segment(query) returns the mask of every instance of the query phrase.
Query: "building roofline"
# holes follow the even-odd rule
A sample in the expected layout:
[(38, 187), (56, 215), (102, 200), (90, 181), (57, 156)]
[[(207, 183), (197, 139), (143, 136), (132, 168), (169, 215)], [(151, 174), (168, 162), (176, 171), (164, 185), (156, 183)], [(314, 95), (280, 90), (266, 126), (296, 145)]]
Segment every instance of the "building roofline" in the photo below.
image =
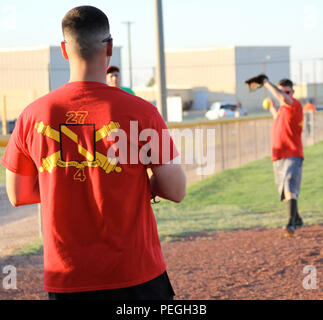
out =
[(203, 47), (187, 48), (169, 49), (164, 50), (167, 52), (182, 52), (199, 51), (207, 51), (222, 50), (226, 50), (235, 48), (234, 46), (230, 46), (218, 47), (215, 46), (211, 47)]
[(274, 45), (267, 45), (265, 46), (235, 46), (235, 48), (249, 48), (253, 49), (253, 48), (257, 49), (260, 48), (258, 49), (267, 48), (291, 48), (291, 46)]
[(204, 47), (186, 48), (170, 49), (166, 49), (165, 52), (169, 53), (184, 52), (188, 52), (207, 51), (225, 50), (229, 50), (241, 48), (256, 49), (260, 49), (265, 48), (263, 49), (274, 48), (288, 48), (292, 47), (290, 46), (269, 45), (265, 46), (216, 46)]
[(11, 52), (22, 51), (26, 51), (41, 50), (48, 49), (52, 46), (48, 45), (39, 45), (37, 46), (16, 47), (9, 47), (1, 48), (0, 46), (0, 52)]
[[(44, 50), (54, 48), (60, 48), (60, 45), (36, 45), (38, 46), (33, 46), (15, 47), (5, 47), (1, 48), (0, 46), (0, 51), (1, 53), (6, 52), (18, 52), (27, 51)], [(114, 48), (121, 48), (121, 46), (114, 46)]]

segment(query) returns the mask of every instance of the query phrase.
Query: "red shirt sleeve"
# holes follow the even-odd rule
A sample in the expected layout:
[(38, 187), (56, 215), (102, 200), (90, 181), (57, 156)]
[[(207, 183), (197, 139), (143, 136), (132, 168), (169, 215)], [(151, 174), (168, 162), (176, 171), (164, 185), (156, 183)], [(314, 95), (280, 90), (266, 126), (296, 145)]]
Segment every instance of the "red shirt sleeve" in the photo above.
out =
[(18, 119), (17, 123), (13, 132), (10, 138), (1, 162), (1, 164), (9, 170), (17, 174), (29, 176), (33, 176), (38, 174), (37, 169), (34, 163), (29, 154), (28, 150), (21, 141), (25, 141), (26, 137), (24, 132), (23, 123), (23, 116), (21, 115)]

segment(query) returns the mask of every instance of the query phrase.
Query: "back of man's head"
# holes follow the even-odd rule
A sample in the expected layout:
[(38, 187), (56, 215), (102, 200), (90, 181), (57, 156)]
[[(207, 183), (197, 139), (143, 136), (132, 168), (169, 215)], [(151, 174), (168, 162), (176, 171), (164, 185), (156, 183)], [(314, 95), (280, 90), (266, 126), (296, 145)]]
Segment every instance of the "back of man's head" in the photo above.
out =
[(280, 86), (284, 87), (288, 87), (293, 88), (293, 82), (290, 80), (286, 78), (285, 78), (281, 80), (280, 80), (278, 84)]
[(72, 46), (74, 52), (85, 60), (89, 60), (102, 49), (104, 44), (102, 41), (110, 35), (109, 21), (106, 15), (99, 9), (91, 6), (80, 6), (74, 8), (67, 12), (62, 21), (62, 29), (65, 41)]

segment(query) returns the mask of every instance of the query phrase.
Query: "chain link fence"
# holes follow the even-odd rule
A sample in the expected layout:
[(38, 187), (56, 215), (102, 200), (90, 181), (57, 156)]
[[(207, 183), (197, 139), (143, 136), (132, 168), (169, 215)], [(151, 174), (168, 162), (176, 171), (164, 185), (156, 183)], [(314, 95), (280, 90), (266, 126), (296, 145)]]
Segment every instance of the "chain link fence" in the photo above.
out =
[[(203, 180), (212, 175), (221, 171), (238, 167), (245, 164), (271, 155), (271, 137), (272, 117), (263, 117), (261, 118), (254, 118), (195, 123), (189, 124), (170, 125), (169, 128), (176, 145), (181, 155), (181, 162), (189, 184), (194, 182)], [(14, 209), (8, 200), (4, 184), (0, 184), (0, 225), (40, 212), (40, 207), (36, 205), (26, 206)], [(305, 113), (304, 118), (303, 141), (304, 146), (313, 145), (323, 139), (323, 112), (318, 112), (314, 113)], [(7, 139), (2, 136), (0, 140), (0, 147), (5, 146)]]
[[(202, 180), (213, 174), (217, 173), (223, 170), (235, 168), (252, 161), (260, 159), (271, 155), (271, 139), (272, 117), (263, 117), (261, 118), (256, 118), (229, 120), (214, 122), (204, 122), (192, 124), (170, 125), (171, 134), (181, 154), (181, 161), (189, 183)], [(302, 138), (304, 146), (313, 145), (323, 139), (323, 112), (310, 112), (304, 114), (304, 121)]]

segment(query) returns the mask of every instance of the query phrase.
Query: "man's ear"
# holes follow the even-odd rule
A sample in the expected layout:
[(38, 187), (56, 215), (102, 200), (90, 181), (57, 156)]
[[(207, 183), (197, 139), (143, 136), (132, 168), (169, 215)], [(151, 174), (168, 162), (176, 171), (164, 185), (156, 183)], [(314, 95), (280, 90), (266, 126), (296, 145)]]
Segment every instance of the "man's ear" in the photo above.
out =
[(69, 60), (68, 53), (67, 55), (66, 48), (66, 44), (63, 40), (61, 43), (61, 49), (63, 57), (67, 60)]
[(113, 52), (113, 40), (112, 38), (109, 42), (108, 40), (107, 47), (107, 56), (110, 57), (112, 56)]

